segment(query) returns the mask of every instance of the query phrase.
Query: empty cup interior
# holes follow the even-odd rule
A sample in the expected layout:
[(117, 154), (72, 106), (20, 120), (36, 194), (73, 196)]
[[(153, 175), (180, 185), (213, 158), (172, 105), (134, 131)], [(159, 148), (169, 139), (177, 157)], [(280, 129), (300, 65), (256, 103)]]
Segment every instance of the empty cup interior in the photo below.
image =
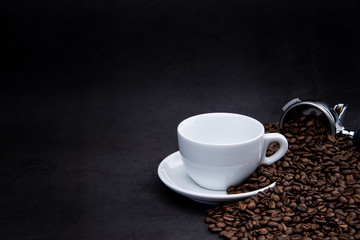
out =
[(204, 114), (191, 117), (185, 120), (179, 124), (178, 131), (182, 136), (192, 141), (209, 144), (232, 144), (250, 141), (260, 136), (264, 131), (263, 125), (255, 119), (240, 114), (224, 113), (211, 113), (209, 114)]

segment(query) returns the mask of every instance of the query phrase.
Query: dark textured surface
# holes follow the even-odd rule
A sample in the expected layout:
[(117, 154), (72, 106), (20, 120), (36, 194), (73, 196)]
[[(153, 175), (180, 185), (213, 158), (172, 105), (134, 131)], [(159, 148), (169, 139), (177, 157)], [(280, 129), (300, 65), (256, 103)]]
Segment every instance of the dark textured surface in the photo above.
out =
[(9, 1), (1, 3), (1, 11), (3, 30), (0, 108), (0, 239), (219, 239), (208, 231), (204, 219), (207, 207), (175, 194), (164, 186), (157, 176), (157, 167), (163, 158), (177, 150), (176, 127), (181, 120), (194, 114), (216, 111), (234, 112), (249, 115), (263, 122), (274, 122), (280, 119), (282, 106), (291, 98), (320, 99), (332, 105), (341, 102), (350, 105), (344, 124), (349, 127), (360, 126), (360, 1), (333, 2), (325, 1), (205, 1), (155, 1)]

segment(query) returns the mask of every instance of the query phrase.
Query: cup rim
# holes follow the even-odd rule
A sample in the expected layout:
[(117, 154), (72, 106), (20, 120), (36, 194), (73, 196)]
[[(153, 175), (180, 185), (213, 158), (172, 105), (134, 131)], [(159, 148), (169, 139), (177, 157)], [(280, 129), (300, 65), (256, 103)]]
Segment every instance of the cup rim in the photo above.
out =
[[(265, 129), (262, 123), (255, 119), (246, 115), (236, 113), (224, 112), (209, 112), (211, 113), (206, 113), (194, 115), (185, 119), (178, 124), (177, 131), (178, 135), (179, 135), (183, 138), (191, 142), (203, 145), (216, 146), (231, 146), (250, 143), (257, 140), (258, 139), (265, 133)], [(207, 115), (232, 115), (248, 119), (254, 122), (262, 128), (262, 131), (257, 136), (252, 138), (248, 140), (232, 142), (233, 143), (214, 143), (195, 140), (186, 136), (181, 132), (181, 128), (184, 124), (186, 122), (191, 120), (192, 119), (200, 117)]]

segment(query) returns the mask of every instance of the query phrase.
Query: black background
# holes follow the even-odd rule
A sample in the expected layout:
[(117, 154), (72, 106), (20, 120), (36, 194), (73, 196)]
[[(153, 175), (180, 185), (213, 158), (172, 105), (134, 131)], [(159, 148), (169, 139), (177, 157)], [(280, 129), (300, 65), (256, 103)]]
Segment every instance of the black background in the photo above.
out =
[(36, 1), (2, 1), (1, 6), (2, 32), (0, 118), (0, 239), (219, 239), (208, 231), (204, 220), (208, 206), (200, 204), (174, 193), (163, 185), (157, 175), (157, 167), (164, 158), (177, 150), (176, 127), (180, 121), (194, 114), (217, 111), (234, 112), (251, 116), (264, 123), (279, 121), (283, 104), (293, 98), (318, 99), (333, 105), (341, 102), (350, 105), (344, 123), (348, 127), (360, 126), (360, 1), (270, 1), (230, 0), (188, 1), (142, 0), (122, 1), (106, 0), (68, 1)]

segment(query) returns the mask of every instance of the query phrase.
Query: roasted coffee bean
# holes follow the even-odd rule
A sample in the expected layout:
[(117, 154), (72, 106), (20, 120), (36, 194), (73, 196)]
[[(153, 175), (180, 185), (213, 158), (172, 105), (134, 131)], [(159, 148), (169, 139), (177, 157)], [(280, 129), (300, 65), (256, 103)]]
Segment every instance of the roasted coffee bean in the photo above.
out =
[(206, 217), (205, 220), (206, 223), (216, 223), (216, 222), (213, 218), (209, 217)]
[(283, 222), (291, 222), (292, 220), (293, 219), (289, 216), (284, 216), (282, 219)]
[(276, 203), (272, 200), (268, 202), (268, 207), (271, 209), (275, 209), (276, 207)]
[(347, 203), (348, 201), (346, 197), (342, 196), (340, 196), (339, 199), (340, 202), (343, 203)]
[(214, 232), (218, 232), (222, 231), (222, 228), (221, 227), (217, 227), (214, 225), (215, 226), (209, 225), (209, 229)]
[(279, 202), (280, 200), (280, 199), (279, 195), (275, 194), (273, 194), (271, 198), (276, 202)]
[(306, 211), (307, 214), (312, 215), (316, 214), (317, 213), (317, 209), (315, 208), (308, 208)]
[(285, 224), (283, 223), (279, 223), (281, 224), (277, 224), (279, 225), (277, 226), (280, 231), (285, 232), (286, 232), (287, 228)]
[(299, 240), (303, 239), (302, 235), (298, 234), (293, 234), (295, 235), (291, 235), (291, 240)]
[[(270, 166), (262, 165), (250, 176), (247, 182), (227, 188), (228, 194), (233, 194), (253, 191), (276, 181), (276, 186), (243, 200), (231, 203), (225, 203), (208, 210), (205, 221), (208, 225), (208, 229), (227, 239), (356, 239), (360, 239), (360, 172), (360, 154), (348, 137), (333, 136), (318, 118), (305, 116), (291, 121), (284, 124), (284, 128), (280, 132), (288, 139), (289, 149), (283, 158)], [(279, 132), (279, 123), (264, 124), (266, 132)], [(278, 144), (271, 143), (267, 152), (273, 154), (279, 148)]]
[(219, 227), (223, 228), (227, 226), (224, 222), (218, 222), (217, 221), (216, 226)]
[(256, 207), (256, 203), (254, 201), (250, 201), (247, 206), (248, 209), (255, 209)]
[(260, 228), (262, 229), (258, 229), (256, 232), (262, 235), (266, 235), (268, 232), (267, 228)]
[[(315, 121), (314, 119), (311, 119), (306, 122), (306, 127), (312, 127), (314, 125)], [(294, 127), (294, 124), (293, 125)]]
[(360, 194), (356, 194), (352, 197), (355, 197), (353, 198), (356, 203), (360, 203)]
[(336, 139), (332, 134), (328, 133), (327, 135), (327, 139), (328, 138), (330, 142), (335, 143), (336, 141)]
[(278, 223), (274, 221), (269, 221), (268, 224), (269, 227), (273, 228), (278, 226)]

